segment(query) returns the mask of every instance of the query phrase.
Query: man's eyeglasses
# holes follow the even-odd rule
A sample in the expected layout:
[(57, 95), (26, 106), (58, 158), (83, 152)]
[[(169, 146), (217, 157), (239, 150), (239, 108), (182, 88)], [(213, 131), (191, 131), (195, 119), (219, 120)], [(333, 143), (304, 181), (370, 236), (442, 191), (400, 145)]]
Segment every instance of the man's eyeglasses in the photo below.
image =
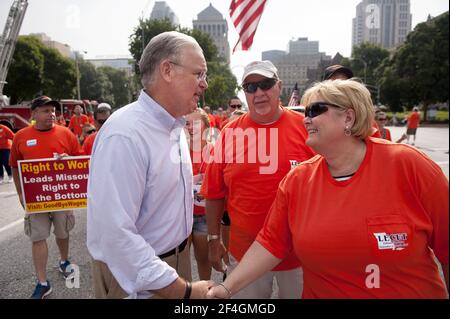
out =
[(378, 121), (385, 121), (388, 119), (386, 118), (379, 118)]
[[(205, 71), (201, 71), (199, 72), (195, 72), (191, 73), (197, 76), (197, 80), (202, 81), (207, 81), (207, 72)], [(175, 62), (171, 61), (168, 62), (170, 63), (180, 67), (184, 68), (188, 70), (193, 71), (191, 68), (185, 66)]]
[(233, 104), (232, 105), (228, 105), (232, 108), (240, 108), (243, 106), (239, 104), (234, 104), (236, 105)]
[(249, 93), (251, 94), (256, 92), (259, 87), (262, 91), (266, 91), (270, 89), (276, 84), (278, 80), (277, 79), (269, 78), (271, 79), (267, 79), (257, 82), (251, 82), (242, 84), (244, 92)]
[(328, 111), (329, 107), (330, 106), (343, 109), (342, 108), (344, 107), (338, 105), (326, 102), (315, 102), (305, 107), (305, 117), (313, 118), (318, 116)]

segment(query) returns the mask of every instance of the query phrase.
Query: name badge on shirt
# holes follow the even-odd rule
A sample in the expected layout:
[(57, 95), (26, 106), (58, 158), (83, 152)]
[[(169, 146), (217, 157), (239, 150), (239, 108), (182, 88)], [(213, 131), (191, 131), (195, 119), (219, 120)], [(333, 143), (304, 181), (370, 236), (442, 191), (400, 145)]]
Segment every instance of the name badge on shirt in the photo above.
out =
[(37, 144), (37, 140), (35, 139), (31, 139), (33, 140), (28, 140), (26, 141), (26, 145), (29, 147), (36, 146)]

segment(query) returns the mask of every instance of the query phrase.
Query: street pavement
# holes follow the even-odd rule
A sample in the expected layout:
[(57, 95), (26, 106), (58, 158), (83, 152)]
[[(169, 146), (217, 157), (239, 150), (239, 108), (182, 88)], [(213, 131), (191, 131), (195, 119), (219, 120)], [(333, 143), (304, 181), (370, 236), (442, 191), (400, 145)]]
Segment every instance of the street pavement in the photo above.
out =
[[(13, 184), (0, 184), (0, 191), (0, 299), (17, 298), (21, 299), (30, 297), (35, 285), (35, 278), (31, 255), (31, 244), (23, 232), (23, 210), (20, 205)], [(86, 247), (86, 210), (75, 210), (76, 226), (71, 233), (70, 244), (70, 260), (79, 267), (79, 288), (75, 281), (67, 286), (65, 281), (57, 269), (58, 257), (58, 251), (53, 236), (48, 240), (49, 250), (49, 257), (47, 267), (48, 278), (53, 286), (53, 293), (48, 297), (55, 299), (68, 299), (95, 298), (92, 287), (91, 260)], [(416, 147), (423, 151), (441, 166), (446, 176), (449, 177), (449, 127), (422, 127), (418, 129)], [(405, 130), (405, 127), (390, 127), (392, 135), (394, 140), (398, 139)], [(195, 261), (191, 251), (191, 257), (193, 268), (193, 279), (198, 281), (198, 274)], [(213, 271), (212, 279), (219, 283), (222, 279), (222, 274)], [(273, 297), (277, 297), (276, 291)]]

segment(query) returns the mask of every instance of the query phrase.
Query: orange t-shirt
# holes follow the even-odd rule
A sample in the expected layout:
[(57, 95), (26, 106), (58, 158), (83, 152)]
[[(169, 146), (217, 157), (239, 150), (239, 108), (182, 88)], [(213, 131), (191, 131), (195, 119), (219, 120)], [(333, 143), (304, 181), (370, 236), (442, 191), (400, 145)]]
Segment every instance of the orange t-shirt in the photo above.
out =
[(216, 120), (214, 116), (215, 115), (209, 114), (208, 115), (209, 120), (210, 124), (211, 129), (212, 128), (216, 127)]
[(11, 149), (12, 139), (13, 141), (14, 135), (14, 134), (8, 127), (1, 124), (0, 125), (0, 149)]
[(16, 168), (18, 167), (17, 161), (21, 160), (25, 160), (45, 158), (53, 158), (55, 153), (66, 153), (71, 156), (75, 156), (82, 155), (82, 151), (75, 135), (71, 131), (64, 127), (58, 125), (54, 125), (53, 128), (47, 131), (39, 131), (33, 126), (26, 127), (17, 132), (14, 137), (11, 150), (10, 162), (10, 166)]
[(420, 116), (418, 112), (412, 112), (408, 117), (407, 124), (407, 128), (412, 128), (412, 129), (416, 128), (416, 130), (419, 126), (420, 118)]
[(68, 128), (73, 131), (74, 134), (78, 137), (80, 137), (82, 134), (82, 129), (84, 125), (84, 124), (89, 123), (89, 119), (86, 115), (82, 114), (78, 117), (75, 115), (72, 116), (70, 121), (69, 124)]
[[(349, 180), (340, 182), (333, 179), (322, 156), (318, 155), (291, 171), (281, 183), (275, 200), (257, 240), (276, 257), (283, 258), (294, 250), (302, 265), (304, 273), (304, 287), (303, 298), (446, 298), (446, 289), (433, 258), (434, 254), (441, 263), (449, 264), (449, 195), (448, 181), (440, 167), (422, 152), (407, 145), (391, 143), (385, 140), (368, 138), (366, 155), (356, 174)], [(379, 288), (367, 287), (366, 282), (374, 283), (373, 276), (379, 274)]]
[(95, 138), (98, 132), (97, 131), (87, 136), (84, 141), (82, 147), (83, 150), (85, 155), (90, 155), (92, 154), (92, 150)]
[(193, 152), (191, 149), (190, 153), (192, 161), (193, 174), (194, 186), (194, 215), (199, 216), (205, 215), (205, 201), (201, 194), (201, 189), (204, 179), (204, 175), (206, 171), (207, 163), (211, 155), (212, 148), (212, 144), (207, 144), (204, 149), (200, 152)]
[(392, 141), (391, 134), (390, 130), (386, 128), (382, 128), (384, 129), (380, 132), (381, 138), (382, 138), (389, 141)]
[[(301, 114), (285, 109), (280, 118), (274, 123), (267, 125), (261, 125), (254, 122), (248, 113), (229, 123), (222, 131), (214, 147), (214, 161), (207, 166), (205, 177), (201, 191), (202, 195), (208, 199), (220, 199), (228, 196), (227, 207), (231, 221), (230, 236), (230, 253), (239, 261), (255, 239), (257, 234), (262, 227), (266, 216), (275, 197), (278, 184), (290, 170), (301, 162), (312, 157), (314, 153), (305, 143), (307, 132), (303, 123), (304, 118)], [(274, 270), (285, 270), (300, 267), (296, 256), (292, 255), (278, 265)], [(227, 142), (228, 138), (234, 134), (240, 134), (239, 132), (246, 134), (250, 138), (245, 138), (244, 147), (240, 147), (236, 138), (231, 142)]]

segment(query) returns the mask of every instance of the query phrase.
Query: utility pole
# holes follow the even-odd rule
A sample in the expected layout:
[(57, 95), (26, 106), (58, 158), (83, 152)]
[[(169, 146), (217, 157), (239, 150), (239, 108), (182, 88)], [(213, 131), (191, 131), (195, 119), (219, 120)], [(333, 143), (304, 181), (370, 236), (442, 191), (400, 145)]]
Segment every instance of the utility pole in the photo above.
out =
[[(79, 52), (75, 52), (75, 56), (76, 72), (77, 90), (77, 96), (78, 100), (81, 100), (80, 85), (80, 79), (79, 62)], [(81, 51), (85, 54), (87, 54), (87, 51)]]

